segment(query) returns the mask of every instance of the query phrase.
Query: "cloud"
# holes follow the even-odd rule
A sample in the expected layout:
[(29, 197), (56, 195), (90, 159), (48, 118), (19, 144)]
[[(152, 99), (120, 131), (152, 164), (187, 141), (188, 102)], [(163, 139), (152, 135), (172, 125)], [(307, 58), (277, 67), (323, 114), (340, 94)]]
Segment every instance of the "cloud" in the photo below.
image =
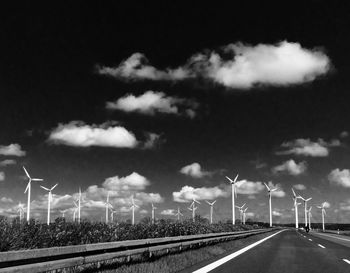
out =
[(9, 165), (13, 165), (17, 163), (16, 160), (8, 159), (6, 159), (0, 162), (0, 167), (4, 167)]
[(198, 53), (190, 57), (186, 64), (175, 69), (168, 68), (164, 70), (158, 69), (151, 65), (143, 53), (135, 53), (115, 67), (109, 67), (101, 66), (97, 67), (98, 73), (111, 76), (119, 79), (130, 80), (168, 80), (175, 81), (198, 78), (209, 80), (229, 88), (233, 88), (248, 89), (256, 86), (265, 85), (284, 86), (296, 84), (300, 84), (313, 81), (319, 76), (326, 74), (329, 70), (331, 65), (330, 60), (320, 49), (308, 49), (304, 48), (298, 43), (294, 43), (283, 41), (274, 45), (268, 44), (259, 44), (254, 46), (246, 44), (240, 42), (223, 46), (218, 52), (213, 50), (207, 50), (203, 53)]
[(281, 217), (282, 215), (282, 213), (274, 210), (273, 212), (272, 210), (272, 215), (274, 216)]
[(4, 181), (5, 179), (5, 173), (2, 171), (0, 171), (0, 181)]
[(274, 185), (270, 180), (268, 183), (268, 187), (269, 185), (270, 189), (273, 188), (277, 188), (277, 190), (272, 192), (271, 191), (271, 196), (280, 198), (285, 197), (286, 194), (282, 188), (281, 184), (276, 184)]
[(338, 168), (331, 171), (328, 176), (328, 180), (329, 180), (331, 184), (339, 186), (350, 188), (350, 171), (347, 169), (345, 169), (341, 171)]
[(0, 146), (0, 155), (11, 156), (16, 156), (21, 157), (26, 155), (26, 152), (22, 150), (20, 145), (18, 144), (11, 144), (7, 146), (1, 145)]
[(237, 185), (236, 190), (238, 194), (251, 195), (253, 195), (259, 193), (265, 189), (265, 187), (263, 183), (261, 182), (254, 182), (250, 181), (243, 179), (245, 180), (240, 180)]
[(246, 214), (246, 218), (251, 218), (255, 217), (255, 213), (251, 212), (247, 212)]
[(343, 138), (347, 138), (349, 135), (350, 134), (346, 131), (344, 131), (340, 133), (340, 137)]
[(206, 176), (210, 176), (212, 173), (213, 172), (209, 172), (202, 169), (199, 163), (195, 162), (191, 164), (185, 166), (180, 169), (180, 173), (190, 176), (194, 178), (201, 178)]
[(97, 66), (97, 72), (100, 74), (110, 76), (121, 79), (128, 80), (172, 80), (170, 81), (178, 80), (182, 80), (190, 77), (189, 73), (190, 72), (183, 68), (172, 69), (160, 70), (149, 64), (149, 62), (145, 55), (141, 53), (134, 53), (127, 59), (123, 61), (115, 68), (103, 66)]
[(350, 198), (344, 201), (339, 204), (340, 208), (340, 210), (346, 211), (350, 211)]
[(135, 172), (133, 172), (133, 173), (125, 177), (120, 178), (117, 176), (107, 178), (102, 184), (105, 189), (113, 191), (133, 191), (144, 190), (151, 183), (145, 177)]
[(150, 115), (154, 115), (157, 113), (161, 113), (177, 115), (183, 115), (188, 116), (192, 118), (196, 116), (194, 109), (198, 108), (198, 103), (193, 100), (169, 96), (162, 92), (156, 92), (150, 90), (141, 95), (137, 97), (131, 94), (126, 95), (114, 102), (106, 102), (106, 108), (110, 110), (120, 110), (126, 112), (137, 112), (143, 114)]
[(101, 125), (87, 125), (82, 122), (78, 121), (72, 121), (67, 124), (59, 124), (57, 128), (52, 131), (49, 136), (49, 142), (56, 144), (62, 144), (72, 146), (84, 147), (95, 146), (111, 147), (124, 148), (135, 148), (138, 144), (134, 134), (123, 127), (106, 123)]
[(289, 175), (297, 176), (303, 173), (307, 170), (307, 163), (304, 161), (297, 163), (292, 159), (291, 159), (287, 161), (286, 161), (280, 165), (276, 166), (272, 168), (272, 172), (275, 174), (282, 173), (291, 174)]
[(218, 187), (213, 187), (209, 188), (205, 187), (198, 188), (194, 188), (190, 186), (185, 186), (178, 192), (173, 192), (173, 198), (175, 202), (185, 203), (190, 201), (194, 198), (197, 200), (212, 200), (219, 197), (227, 197), (229, 196), (229, 192), (224, 189), (222, 189)]
[(325, 208), (330, 208), (331, 206), (331, 204), (330, 203), (326, 201), (326, 202), (323, 203)]
[(285, 155), (292, 154), (305, 156), (318, 157), (325, 157), (329, 155), (329, 147), (336, 147), (341, 145), (340, 141), (336, 139), (331, 140), (330, 142), (326, 142), (322, 139), (321, 138), (316, 141), (318, 142), (314, 142), (309, 139), (304, 139), (300, 138), (292, 141), (282, 143), (281, 147), (286, 149), (288, 150), (276, 152), (277, 155)]
[(1, 202), (6, 203), (13, 203), (13, 200), (11, 198), (3, 197), (0, 199)]
[(294, 189), (302, 191), (302, 190), (306, 190), (306, 186), (302, 184), (297, 184), (293, 185), (293, 187)]
[(161, 137), (161, 135), (154, 133), (149, 132), (145, 134), (147, 135), (147, 137), (145, 142), (143, 146), (143, 149), (151, 149), (157, 147), (158, 147), (163, 143), (166, 141)]
[(176, 213), (177, 212), (173, 209), (167, 209), (160, 212), (161, 215), (171, 216), (174, 216)]

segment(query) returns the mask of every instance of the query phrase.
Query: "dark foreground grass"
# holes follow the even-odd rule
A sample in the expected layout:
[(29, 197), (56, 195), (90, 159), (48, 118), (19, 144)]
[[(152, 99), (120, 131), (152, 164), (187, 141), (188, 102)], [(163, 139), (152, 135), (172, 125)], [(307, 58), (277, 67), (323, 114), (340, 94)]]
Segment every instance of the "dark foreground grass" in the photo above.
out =
[(113, 261), (113, 263), (105, 264), (98, 269), (91, 267), (82, 271), (85, 273), (110, 273), (114, 272), (123, 273), (143, 273), (160, 272), (164, 273), (171, 272), (177, 272), (185, 270), (184, 272), (193, 272), (189, 268), (199, 263), (206, 262), (220, 256), (224, 256), (229, 253), (241, 249), (246, 246), (270, 235), (271, 233), (269, 232), (264, 234), (254, 235), (248, 237), (215, 244), (194, 249), (188, 249), (181, 252), (175, 252), (165, 255), (167, 253), (161, 253), (149, 260), (145, 261), (146, 257), (139, 256), (134, 258), (127, 264), (123, 264), (125, 259), (118, 261)]

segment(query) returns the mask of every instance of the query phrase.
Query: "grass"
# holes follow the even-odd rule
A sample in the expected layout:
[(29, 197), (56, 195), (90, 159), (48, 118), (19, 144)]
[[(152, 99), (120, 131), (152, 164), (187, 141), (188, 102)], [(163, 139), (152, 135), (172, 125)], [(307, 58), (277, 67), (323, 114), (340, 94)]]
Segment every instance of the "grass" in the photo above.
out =
[(110, 273), (114, 272), (123, 273), (143, 273), (160, 272), (164, 273), (173, 272), (177, 272), (185, 270), (185, 272), (192, 272), (191, 267), (198, 264), (212, 259), (216, 257), (224, 256), (229, 253), (240, 249), (267, 236), (267, 233), (264, 234), (254, 235), (248, 237), (215, 244), (194, 249), (193, 248), (182, 252), (178, 252), (174, 251), (168, 255), (164, 255), (167, 253), (161, 253), (146, 261), (146, 257), (138, 256), (139, 257), (134, 257), (130, 263), (125, 264), (125, 259), (119, 261), (115, 261), (104, 264), (101, 268), (91, 267), (84, 270), (81, 272), (88, 273)]

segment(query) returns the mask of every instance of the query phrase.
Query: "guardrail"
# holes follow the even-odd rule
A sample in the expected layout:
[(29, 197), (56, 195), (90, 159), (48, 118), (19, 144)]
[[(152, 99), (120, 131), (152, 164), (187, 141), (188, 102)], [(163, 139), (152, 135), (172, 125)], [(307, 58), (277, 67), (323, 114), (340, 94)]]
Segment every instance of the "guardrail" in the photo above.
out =
[(261, 229), (245, 231), (218, 233), (184, 236), (169, 237), (150, 239), (121, 241), (104, 243), (80, 245), (16, 251), (0, 252), (0, 273), (4, 272), (8, 273), (17, 272), (35, 273), (79, 266), (95, 263), (99, 263), (108, 260), (124, 257), (129, 257), (139, 254), (148, 254), (150, 257), (154, 252), (176, 248), (180, 250), (187, 247), (191, 247), (192, 245), (205, 244), (233, 239), (268, 232), (275, 229)]

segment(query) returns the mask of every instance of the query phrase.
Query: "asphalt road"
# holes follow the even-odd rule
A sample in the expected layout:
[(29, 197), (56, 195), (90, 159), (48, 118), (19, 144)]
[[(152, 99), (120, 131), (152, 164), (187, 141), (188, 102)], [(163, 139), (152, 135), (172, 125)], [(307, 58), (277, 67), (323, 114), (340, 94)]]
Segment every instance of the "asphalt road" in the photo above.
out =
[[(229, 253), (218, 258), (219, 259), (208, 261), (206, 265), (202, 263), (196, 267), (191, 268), (191, 271), (195, 271), (196, 273), (213, 272), (261, 273), (265, 272), (272, 273), (290, 272), (297, 273), (297, 272), (310, 273), (314, 272), (321, 273), (343, 273), (350, 272), (350, 247), (343, 244), (338, 244), (336, 239), (331, 240), (325, 239), (320, 236), (316, 236), (293, 230), (285, 230), (255, 246), (244, 252), (243, 250), (238, 253)], [(223, 260), (227, 261), (221, 264)], [(218, 266), (213, 269), (214, 265)]]

